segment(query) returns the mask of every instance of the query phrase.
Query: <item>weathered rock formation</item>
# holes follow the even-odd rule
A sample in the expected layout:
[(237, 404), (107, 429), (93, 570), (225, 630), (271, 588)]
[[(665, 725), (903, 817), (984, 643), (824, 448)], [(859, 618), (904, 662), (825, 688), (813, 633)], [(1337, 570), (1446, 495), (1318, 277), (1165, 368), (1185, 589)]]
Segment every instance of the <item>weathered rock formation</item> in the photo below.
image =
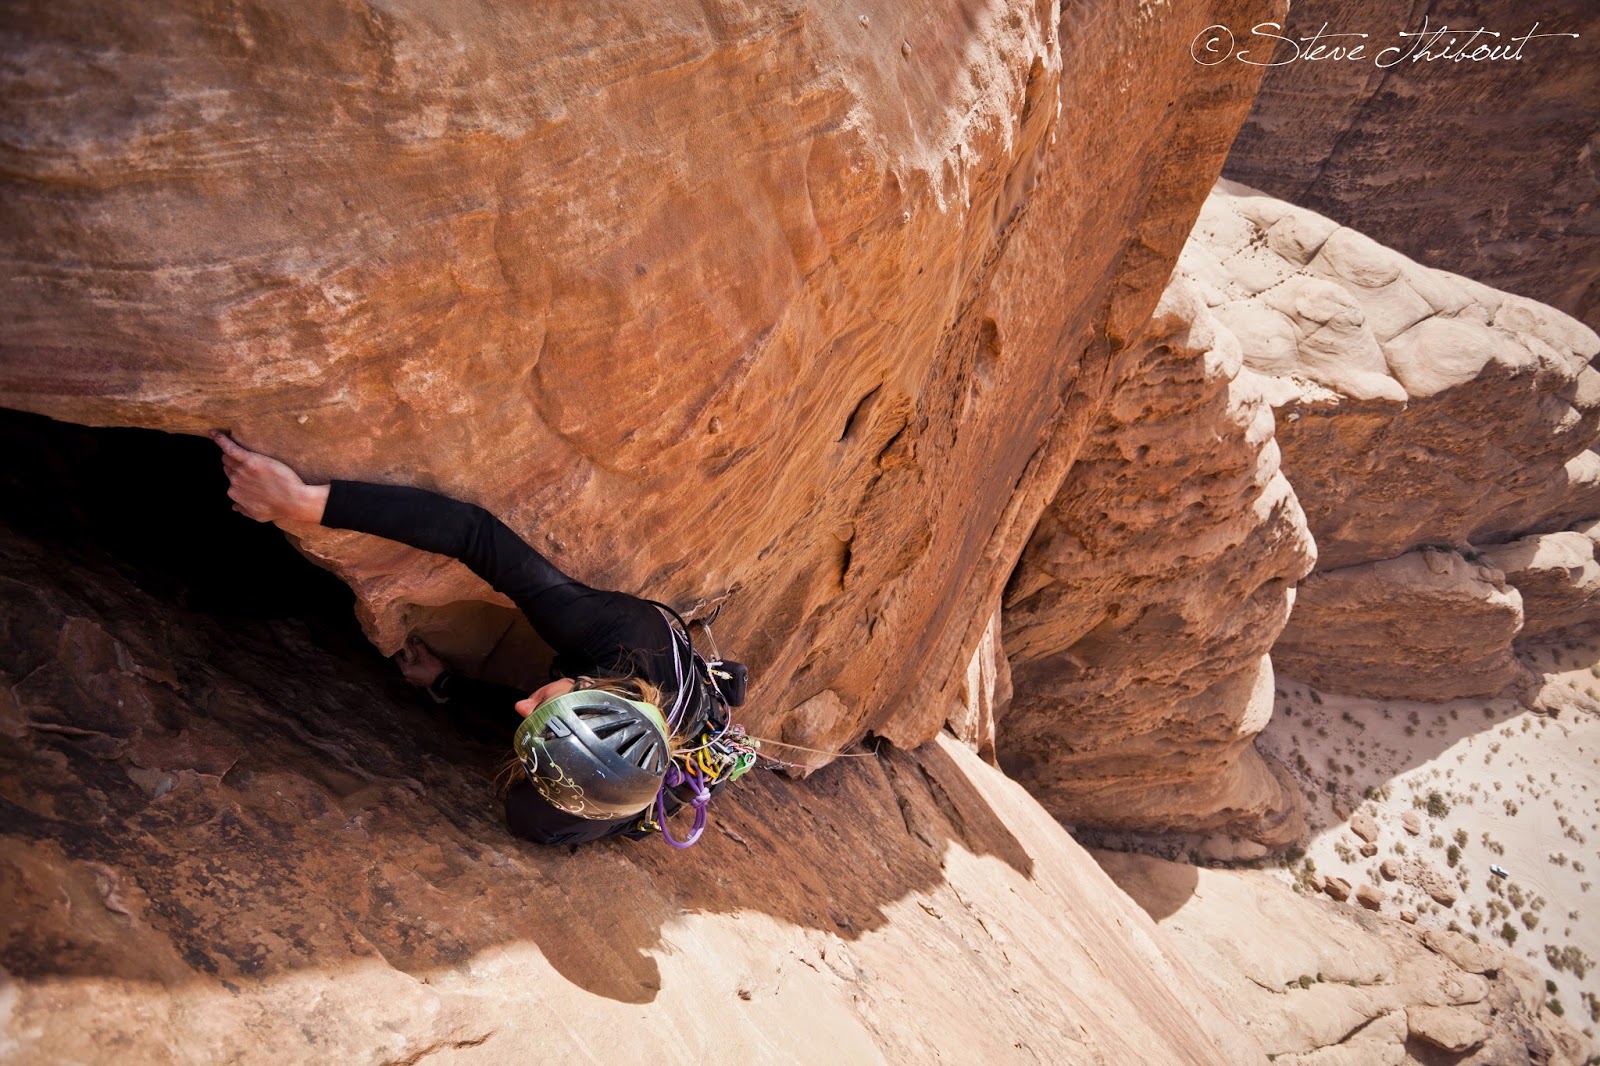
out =
[(1511, 645), (1524, 626), (1523, 598), (1498, 570), (1449, 551), (1418, 551), (1380, 562), (1345, 567), (1311, 575), (1296, 589), (1295, 612), (1272, 651), (1276, 663), (1285, 673), (1323, 690), (1354, 695), (1439, 701), (1501, 692), (1524, 675)]
[(1516, 588), (1524, 602), (1524, 612), (1528, 620), (1517, 635), (1523, 640), (1583, 637), (1600, 627), (1600, 564), (1596, 563), (1594, 531), (1600, 530), (1600, 523), (1589, 523), (1589, 533), (1577, 530), (1531, 536), (1483, 550), (1484, 560), (1504, 574), (1505, 580)]
[[(1548, 303), (1600, 330), (1600, 262), (1591, 252), (1600, 228), (1600, 181), (1593, 161), (1600, 144), (1600, 8), (1587, 0), (1552, 0), (1532, 7), (1509, 0), (1464, 0), (1442, 5), (1397, 5), (1376, 0), (1307, 0), (1294, 4), (1282, 34), (1301, 43), (1324, 27), (1327, 34), (1369, 33), (1369, 38), (1324, 37), (1322, 58), (1293, 61), (1295, 52), (1283, 44), (1228, 159), (1227, 176), (1323, 214), (1425, 263)], [(1514, 39), (1528, 33), (1580, 35), (1528, 39), (1516, 60), (1453, 59), (1487, 45), (1512, 49)], [(1366, 44), (1366, 58), (1354, 61), (1328, 59), (1327, 46)], [(1231, 24), (1241, 47), (1254, 48), (1244, 24)]]
[(1349, 903), (1333, 904), (1295, 895), (1289, 887), (1262, 873), (1205, 869), (1127, 854), (1094, 852), (1112, 877), (1171, 935), (1275, 1062), (1322, 1066), (1379, 1066), (1432, 1061), (1430, 1048), (1448, 1048), (1458, 1055), (1448, 1061), (1468, 1066), (1515, 1063), (1576, 1064), (1585, 1060), (1584, 1041), (1568, 1022), (1545, 1009), (1542, 983), (1528, 964), (1452, 933), (1417, 931), (1356, 904), (1369, 885), (1361, 885)]
[(1290, 588), (1310, 568), (1315, 554), (1293, 491), (1279, 470), (1270, 411), (1253, 377), (1242, 377), (1239, 346), (1185, 283), (1170, 285), (1144, 341), (1130, 352), (1122, 386), (1096, 422), (1063, 488), (1039, 522), (1005, 598), (1005, 649), (1011, 661), (1015, 696), (998, 724), (1000, 763), (1068, 821), (1123, 828), (1241, 829), (1264, 840), (1288, 840), (1299, 834), (1298, 793), (1282, 787), (1250, 743), (1272, 712), (1272, 665), (1266, 654), (1288, 615)]
[[(431, 486), (489, 506), (586, 581), (648, 592), (693, 611), (726, 600), (720, 636), (757, 670), (751, 727), (826, 751), (871, 731), (904, 744), (922, 742), (957, 712), (966, 672), (1016, 557), (1113, 387), (1109, 356), (1146, 322), (1254, 91), (1258, 69), (1199, 67), (1180, 44), (1210, 23), (1281, 15), (1283, 0), (1226, 0), (1103, 17), (977, 0), (913, 9), (828, 10), (792, 3), (713, 12), (698, 4), (617, 10), (370, 7), (252, 0), (217, 18), (162, 0), (112, 6), (83, 2), (15, 12), (9, 21), (3, 102), (8, 327), (0, 341), (0, 402), (68, 420), (195, 432), (221, 424), (314, 477), (358, 477)], [(475, 667), (496, 645), (521, 646), (490, 592), (459, 568), (351, 534), (303, 530), (300, 545), (355, 586), (367, 632), (388, 651), (410, 630), (468, 633), (457, 657)]]
[(1276, 414), (1284, 470), (1302, 504), (1318, 551), (1318, 571), (1299, 587), (1294, 614), (1273, 652), (1278, 668), (1325, 689), (1360, 695), (1437, 700), (1498, 692), (1525, 677), (1511, 646), (1529, 616), (1535, 633), (1593, 611), (1583, 590), (1538, 595), (1535, 612), (1552, 603), (1548, 624), (1529, 613), (1515, 585), (1473, 546), (1557, 529), (1574, 519), (1600, 514), (1600, 374), (1589, 364), (1600, 349), (1595, 333), (1550, 308), (1423, 266), (1311, 212), (1224, 180), (1209, 199), (1180, 262), (1180, 274), (1201, 289), (1212, 312), (1239, 340), (1248, 374), (1260, 375)]
[(932, 1061), (955, 1046), (986, 1062), (1264, 1062), (1259, 1050), (1213, 1002), (1192, 969), (1035, 800), (954, 741), (837, 764), (801, 783), (759, 771), (719, 798), (713, 829), (687, 857), (651, 841), (544, 850), (508, 836), (489, 793), (504, 744), (484, 745), (402, 685), (385, 663), (327, 618), (257, 618), (192, 611), (141, 591), (122, 575), (3, 530), (0, 546), (0, 1038), (7, 1063), (118, 1062), (411, 1062), (447, 1053), (486, 1063), (604, 1054), (618, 1061)]
[(1180, 264), (1180, 271), (1202, 289), (1213, 313), (1238, 339), (1248, 369), (1273, 378), (1267, 387), (1275, 412), (1284, 468), (1305, 510), (1322, 570), (1391, 558), (1421, 545), (1491, 542), (1546, 529), (1563, 518), (1547, 506), (1547, 493), (1589, 517), (1600, 511), (1600, 481), (1591, 474), (1600, 423), (1600, 372), (1588, 365), (1600, 351), (1600, 338), (1581, 324), (1545, 306), (1416, 263), (1310, 211), (1224, 180), (1207, 201)]

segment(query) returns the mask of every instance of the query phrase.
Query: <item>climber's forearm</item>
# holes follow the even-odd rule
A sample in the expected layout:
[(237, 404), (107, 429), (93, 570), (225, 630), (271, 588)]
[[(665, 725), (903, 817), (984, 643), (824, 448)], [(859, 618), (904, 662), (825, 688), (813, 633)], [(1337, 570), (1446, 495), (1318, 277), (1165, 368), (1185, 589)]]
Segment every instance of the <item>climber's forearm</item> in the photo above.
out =
[(321, 524), (330, 490), (330, 485), (302, 485), (296, 495), (293, 518), (297, 521), (314, 524)]

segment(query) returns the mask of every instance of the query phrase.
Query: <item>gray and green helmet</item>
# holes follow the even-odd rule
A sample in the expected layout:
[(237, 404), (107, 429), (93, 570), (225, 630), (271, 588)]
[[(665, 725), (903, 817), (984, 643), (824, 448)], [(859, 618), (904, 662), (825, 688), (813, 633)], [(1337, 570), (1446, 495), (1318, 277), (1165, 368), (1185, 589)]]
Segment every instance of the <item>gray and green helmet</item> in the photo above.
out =
[(541, 703), (516, 731), (512, 745), (536, 788), (547, 801), (559, 809), (588, 819), (611, 820), (639, 814), (656, 798), (670, 759), (669, 731), (658, 709), (651, 704), (627, 699), (602, 690), (587, 689), (570, 692)]

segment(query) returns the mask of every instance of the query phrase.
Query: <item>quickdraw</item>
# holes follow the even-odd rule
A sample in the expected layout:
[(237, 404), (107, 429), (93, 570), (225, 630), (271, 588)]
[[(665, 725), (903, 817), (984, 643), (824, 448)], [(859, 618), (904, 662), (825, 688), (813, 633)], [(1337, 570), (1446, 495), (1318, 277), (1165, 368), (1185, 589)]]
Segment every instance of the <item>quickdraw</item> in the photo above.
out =
[[(715, 789), (742, 776), (756, 764), (758, 758), (755, 745), (738, 726), (727, 726), (715, 733), (709, 728), (702, 733), (696, 744), (675, 753), (653, 807), (642, 820), (640, 828), (646, 832), (659, 832), (670, 846), (681, 849), (692, 846), (703, 834), (708, 815), (707, 807)], [(687, 804), (694, 808), (694, 819), (689, 834), (682, 840), (675, 838), (667, 827), (667, 793), (674, 793), (682, 799), (684, 789), (688, 790)]]

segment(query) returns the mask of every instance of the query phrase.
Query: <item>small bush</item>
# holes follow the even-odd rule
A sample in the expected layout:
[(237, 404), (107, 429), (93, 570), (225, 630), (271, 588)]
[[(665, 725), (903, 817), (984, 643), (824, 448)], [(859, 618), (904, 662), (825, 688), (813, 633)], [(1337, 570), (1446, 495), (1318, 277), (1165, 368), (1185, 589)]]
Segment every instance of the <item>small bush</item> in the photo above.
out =
[(1507, 921), (1502, 926), (1499, 932), (1502, 939), (1509, 945), (1514, 945), (1518, 935), (1518, 930)]

